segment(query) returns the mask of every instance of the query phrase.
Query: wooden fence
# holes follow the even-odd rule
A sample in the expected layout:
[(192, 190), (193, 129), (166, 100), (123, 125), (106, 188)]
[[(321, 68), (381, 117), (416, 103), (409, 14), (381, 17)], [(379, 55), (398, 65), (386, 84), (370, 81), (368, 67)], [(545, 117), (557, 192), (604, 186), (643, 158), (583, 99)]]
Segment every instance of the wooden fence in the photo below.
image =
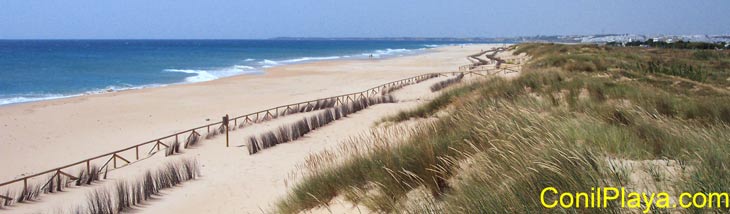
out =
[[(0, 187), (22, 182), (25, 190), (28, 186), (28, 182), (30, 179), (44, 175), (51, 175), (47, 184), (55, 179), (60, 179), (62, 175), (72, 180), (79, 179), (67, 172), (68, 169), (79, 166), (84, 166), (87, 173), (91, 170), (91, 162), (100, 159), (106, 160), (98, 170), (100, 172), (108, 171), (110, 168), (115, 169), (139, 160), (142, 158), (153, 155), (159, 151), (170, 146), (164, 142), (171, 140), (175, 140), (172, 142), (180, 142), (181, 138), (199, 137), (203, 132), (209, 134), (213, 131), (217, 131), (222, 121), (199, 126), (121, 149), (68, 164), (52, 169), (33, 174), (2, 183), (0, 183)], [(389, 88), (397, 88), (416, 83), (435, 77), (442, 75), (464, 73), (462, 72), (445, 72), (441, 73), (430, 73), (402, 79), (390, 82), (359, 92), (324, 98), (280, 106), (236, 117), (230, 119), (235, 128), (240, 123), (258, 123), (270, 120), (281, 116), (298, 112), (303, 107), (310, 107), (315, 105), (319, 102), (327, 100), (334, 100), (336, 105), (340, 105), (349, 103), (361, 98), (370, 97), (381, 94)], [(122, 153), (134, 154), (134, 157), (123, 157)], [(0, 199), (11, 200), (13, 199), (6, 196), (0, 195)]]

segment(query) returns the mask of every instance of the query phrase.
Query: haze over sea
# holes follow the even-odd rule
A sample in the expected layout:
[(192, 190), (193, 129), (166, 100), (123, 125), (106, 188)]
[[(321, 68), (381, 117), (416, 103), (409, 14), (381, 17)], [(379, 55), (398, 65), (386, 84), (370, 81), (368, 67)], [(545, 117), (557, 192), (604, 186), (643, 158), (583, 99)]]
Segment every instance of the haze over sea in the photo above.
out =
[(320, 60), (343, 59), (367, 59), (371, 54), (376, 58), (414, 54), (436, 46), (449, 44), (446, 42), (420, 41), (388, 41), (276, 40), (0, 40), (0, 105), (83, 95), (88, 94), (148, 87), (156, 87), (172, 84), (208, 81), (224, 77), (243, 74), (261, 74), (266, 67)]

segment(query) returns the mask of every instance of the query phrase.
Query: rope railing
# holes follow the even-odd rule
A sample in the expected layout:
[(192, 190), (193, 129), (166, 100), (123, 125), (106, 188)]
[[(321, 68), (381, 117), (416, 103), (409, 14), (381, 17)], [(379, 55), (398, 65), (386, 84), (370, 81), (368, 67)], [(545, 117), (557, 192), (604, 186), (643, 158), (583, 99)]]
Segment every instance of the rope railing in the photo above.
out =
[[(101, 173), (107, 173), (111, 164), (112, 169), (120, 168), (134, 162), (141, 160), (140, 149), (145, 147), (150, 149), (143, 157), (151, 157), (162, 149), (172, 146), (162, 142), (175, 139), (173, 142), (178, 142), (181, 136), (189, 138), (195, 135), (199, 136), (203, 129), (207, 134), (211, 134), (210, 128), (224, 125), (222, 121), (195, 127), (118, 150), (89, 158), (44, 171), (1, 183), (0, 187), (22, 182), (24, 190), (28, 188), (28, 181), (33, 178), (48, 174), (53, 174), (41, 189), (56, 179), (60, 186), (61, 176), (65, 176), (71, 180), (80, 179), (63, 170), (84, 164), (86, 172), (91, 172), (92, 167), (91, 162), (108, 158), (104, 163), (96, 172)], [(358, 92), (306, 101), (285, 105), (275, 107), (264, 110), (235, 117), (230, 119), (236, 128), (240, 120), (242, 126), (246, 123), (253, 124), (268, 121), (279, 117), (301, 112), (302, 106), (314, 106), (325, 101), (335, 102), (334, 105), (343, 105), (361, 98), (371, 97), (379, 94), (384, 95), (395, 90), (386, 90), (389, 88), (399, 89), (405, 86), (418, 83), (439, 76), (456, 75), (461, 74), (486, 76), (480, 72), (486, 72), (486, 75), (490, 75), (497, 74), (501, 72), (516, 71), (508, 68), (492, 68), (487, 69), (464, 71), (440, 72), (429, 73), (406, 78), (389, 82)], [(134, 150), (134, 159), (130, 158), (125, 158), (120, 154), (129, 152)], [(0, 194), (0, 201), (5, 200), (14, 200), (9, 196), (4, 196)], [(124, 162), (118, 166), (118, 161)]]

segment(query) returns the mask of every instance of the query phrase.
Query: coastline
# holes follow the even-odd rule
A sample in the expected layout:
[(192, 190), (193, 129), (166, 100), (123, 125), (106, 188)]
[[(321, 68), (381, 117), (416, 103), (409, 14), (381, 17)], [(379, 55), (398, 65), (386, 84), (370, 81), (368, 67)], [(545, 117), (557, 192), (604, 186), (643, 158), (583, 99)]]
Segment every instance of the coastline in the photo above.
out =
[[(54, 92), (38, 94), (31, 92), (27, 94), (5, 95), (0, 96), (0, 107), (43, 101), (62, 99), (87, 96), (99, 94), (114, 93), (123, 91), (136, 90), (171, 86), (176, 85), (201, 83), (235, 76), (246, 75), (258, 75), (265, 74), (270, 68), (282, 66), (325, 61), (352, 60), (374, 60), (416, 55), (426, 53), (436, 48), (441, 47), (455, 46), (460, 44), (449, 44), (429, 45), (427, 44), (420, 48), (390, 48), (380, 49), (359, 53), (342, 53), (341, 55), (321, 56), (304, 56), (292, 58), (287, 58), (270, 60), (265, 58), (259, 59), (248, 58), (244, 60), (245, 64), (236, 64), (227, 66), (203, 69), (197, 68), (193, 69), (182, 67), (178, 68), (174, 67), (165, 69), (160, 72), (179, 73), (189, 74), (193, 76), (187, 76), (180, 80), (172, 82), (153, 82), (142, 84), (132, 85), (123, 83), (88, 89), (83, 91), (70, 93)], [(368, 55), (376, 57), (368, 59)]]
[[(0, 131), (0, 154), (11, 160), (24, 161), (6, 165), (0, 177), (2, 181), (56, 167), (123, 148), (193, 127), (218, 121), (223, 114), (237, 116), (284, 104), (355, 92), (391, 81), (426, 73), (451, 71), (468, 62), (464, 56), (495, 45), (475, 45), (462, 48), (446, 47), (424, 54), (377, 60), (345, 60), (323, 61), (270, 68), (266, 75), (236, 76), (205, 82), (103, 94), (28, 104), (12, 109), (0, 108), (0, 124), (8, 128)], [(297, 142), (252, 156), (248, 155), (245, 147), (247, 136), (272, 128), (307, 115), (288, 117), (231, 132), (231, 148), (225, 147), (225, 138), (219, 137), (204, 141), (202, 145), (172, 158), (195, 157), (201, 164), (202, 177), (183, 188), (170, 190), (166, 196), (140, 210), (144, 213), (155, 213), (172, 209), (182, 213), (256, 211), (286, 193), (286, 184), (297, 180), (289, 174), (297, 170), (297, 165), (308, 155), (339, 144), (341, 140), (368, 130), (373, 122), (384, 116), (412, 107), (429, 99), (425, 94), (433, 94), (428, 88), (431, 84), (449, 77), (440, 77), (399, 91), (396, 96), (405, 99), (400, 103), (379, 105), (317, 132)], [(115, 183), (104, 182), (95, 188), (81, 188), (41, 198), (39, 203), (25, 204), (12, 209), (19, 212), (30, 212), (73, 208), (75, 202), (82, 202), (87, 192)], [(109, 171), (111, 180), (122, 180), (133, 178), (144, 170), (157, 167), (168, 159), (160, 155), (155, 155), (122, 168)], [(190, 207), (189, 200), (195, 200), (198, 193), (219, 196), (209, 198), (209, 206)], [(230, 177), (245, 176), (254, 180), (245, 184), (247, 191), (232, 191), (231, 186), (242, 181)], [(223, 194), (247, 202), (230, 207), (230, 199), (223, 199)]]
[[(199, 75), (187, 77), (185, 81), (165, 84), (161, 83), (155, 83), (143, 85), (124, 87), (120, 89), (114, 89), (117, 87), (110, 86), (105, 89), (99, 89), (76, 94), (63, 95), (61, 94), (51, 97), (42, 97), (27, 101), (12, 102), (5, 104), (0, 104), (0, 110), (4, 107), (18, 105), (57, 100), (98, 95), (136, 90), (145, 90), (155, 88), (174, 86), (179, 85), (196, 84), (230, 78), (240, 76), (266, 75), (271, 70), (277, 67), (329, 61), (365, 60), (373, 61), (374, 60), (380, 60), (398, 57), (411, 56), (428, 53), (438, 48), (442, 47), (455, 46), (453, 45), (441, 45), (434, 47), (430, 47), (423, 49), (409, 49), (414, 53), (408, 53), (403, 55), (393, 56), (388, 56), (370, 59), (362, 57), (352, 57), (348, 56), (344, 57), (340, 56), (324, 57), (305, 57), (293, 59), (281, 60), (284, 64), (277, 64), (262, 67), (261, 70), (254, 70), (236, 74), (229, 76), (217, 77), (211, 80), (195, 81), (188, 81), (187, 78), (195, 78), (201, 76)], [(183, 69), (165, 69), (168, 70), (185, 70)], [(176, 72), (180, 72), (187, 73), (182, 71), (173, 71)]]
[(28, 155), (39, 154), (22, 164), (10, 165), (0, 175), (0, 180), (10, 180), (20, 175), (37, 172), (49, 168), (145, 141), (177, 131), (218, 120), (223, 114), (240, 115), (278, 105), (357, 91), (400, 78), (437, 71), (450, 71), (467, 62), (464, 56), (485, 45), (474, 45), (463, 48), (453, 46), (440, 48), (425, 54), (376, 60), (331, 60), (281, 66), (270, 68), (265, 75), (241, 75), (204, 82), (108, 93), (29, 103), (0, 107), (0, 125), (4, 128), (0, 131), (1, 153), (10, 160), (26, 160)]

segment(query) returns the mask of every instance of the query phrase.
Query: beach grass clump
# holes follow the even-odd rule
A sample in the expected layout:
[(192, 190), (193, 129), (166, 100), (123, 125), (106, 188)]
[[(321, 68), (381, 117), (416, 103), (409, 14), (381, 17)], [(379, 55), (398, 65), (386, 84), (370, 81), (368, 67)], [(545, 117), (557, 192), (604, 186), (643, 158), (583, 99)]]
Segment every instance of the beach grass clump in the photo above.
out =
[(117, 206), (117, 212), (122, 212), (125, 208), (130, 207), (132, 206), (130, 194), (130, 190), (129, 185), (126, 181), (119, 181), (121, 182), (117, 182), (115, 188)]
[(127, 181), (129, 180), (116, 181), (115, 185), (110, 189), (100, 188), (88, 194), (85, 213), (121, 213), (134, 206), (138, 206), (144, 202), (150, 200), (155, 195), (159, 195), (161, 190), (171, 188), (187, 181), (196, 179), (199, 175), (199, 165), (195, 159), (177, 159), (156, 170), (150, 170), (146, 172), (142, 176), (135, 180)]
[(321, 104), (318, 100), (318, 104), (316, 109), (315, 110), (323, 109), (327, 108), (331, 108), (335, 106), (336, 102), (336, 99), (334, 98), (327, 98), (329, 99), (320, 100), (322, 101)]
[[(100, 176), (100, 171), (98, 167), (95, 165), (90, 165), (90, 167), (85, 176), (83, 176), (83, 179), (79, 179), (81, 182), (81, 184), (85, 183), (85, 185), (89, 185), (96, 181), (99, 181), (100, 179), (99, 174)], [(78, 183), (77, 186), (79, 186)]]
[(257, 138), (254, 136), (250, 136), (248, 139), (247, 143), (247, 147), (249, 152), (249, 154), (253, 154), (257, 153), (262, 149), (259, 143)]
[(384, 96), (389, 94), (393, 92), (401, 89), (406, 86), (410, 85), (408, 84), (397, 84), (393, 85), (384, 87), (381, 91), (381, 96)]
[(205, 139), (211, 139), (218, 135), (219, 133), (218, 131), (214, 130), (212, 131), (207, 131), (209, 132), (205, 135)]
[(319, 122), (318, 115), (311, 115), (313, 116), (309, 117), (307, 121), (308, 121), (310, 126), (311, 130), (315, 130), (319, 128), (321, 124)]
[(36, 200), (40, 195), (42, 193), (41, 186), (37, 184), (30, 184), (23, 188), (22, 189), (20, 193), (20, 194), (16, 196), (15, 200), (17, 203), (21, 203)]
[(26, 203), (30, 202), (37, 201), (42, 194), (47, 194), (54, 193), (62, 191), (72, 183), (69, 179), (65, 178), (58, 179), (58, 176), (51, 176), (45, 182), (41, 183), (34, 183), (31, 181), (24, 186), (16, 189), (12, 188), (5, 189), (5, 191), (0, 193), (0, 209), (4, 207), (13, 205), (17, 203)]
[(0, 208), (9, 206), (13, 205), (16, 201), (17, 200), (14, 200), (16, 196), (15, 197), (15, 193), (8, 189), (4, 192), (3, 196), (8, 197), (6, 198), (2, 198), (2, 203), (0, 203)]
[(261, 136), (262, 148), (267, 148), (272, 147), (280, 143), (282, 143), (281, 141), (276, 135), (273, 131), (268, 131), (270, 132), (266, 132)]
[[(0, 209), (2, 209), (7, 206), (9, 206), (13, 203), (12, 201), (14, 200), (11, 200), (12, 198), (9, 192), (6, 192), (3, 196), (11, 198), (9, 199), (8, 199), (0, 197)], [(1, 194), (3, 194), (4, 193), (0, 193)]]
[(311, 107), (310, 106), (308, 102), (307, 105), (301, 106), (299, 108), (298, 113), (300, 113), (307, 112), (307, 108)]
[(310, 132), (311, 124), (318, 124), (319, 118), (315, 116), (311, 118), (305, 118), (289, 125), (283, 125), (272, 131), (268, 131), (261, 134), (258, 138), (254, 136), (250, 136), (248, 139), (247, 147), (249, 151), (249, 154), (253, 154), (257, 153), (262, 150), (275, 146), (282, 143), (286, 143), (298, 139), (306, 134)]
[(28, 185), (20, 188), (16, 191), (12, 191), (8, 189), (4, 192), (0, 193), (0, 209), (6, 206), (10, 206), (17, 203), (22, 203), (31, 202), (37, 200), (41, 194), (45, 192), (40, 184), (29, 183)]
[(170, 146), (166, 148), (165, 152), (165, 156), (170, 156), (175, 154), (180, 153), (180, 144), (176, 139), (174, 142), (170, 144)]
[(333, 112), (334, 118), (334, 120), (338, 120), (342, 118), (343, 117), (342, 110), (341, 108), (334, 108)]
[(307, 134), (312, 130), (309, 124), (306, 120), (302, 120), (296, 123), (296, 127), (298, 128), (298, 136), (293, 138), (294, 139), (296, 139)]
[(47, 182), (41, 188), (43, 189), (43, 193), (48, 194), (50, 193), (61, 192), (66, 188), (70, 186), (70, 185), (75, 182), (70, 182), (68, 177), (65, 176), (60, 174), (52, 174), (47, 178)]
[(418, 78), (413, 82), (408, 82), (397, 84), (389, 84), (383, 87), (380, 91), (380, 95), (383, 96), (388, 95), (393, 92), (401, 89), (406, 86), (419, 83), (439, 76), (439, 74), (433, 73), (431, 73)]
[(278, 128), (277, 132), (279, 135), (278, 137), (280, 138), (282, 142), (288, 142), (292, 140), (292, 131), (291, 131), (289, 126), (282, 126)]
[(198, 132), (193, 131), (187, 138), (185, 142), (184, 147), (186, 149), (195, 145), (200, 141), (200, 134), (196, 133)]
[(391, 95), (365, 98), (358, 99), (349, 103), (324, 109), (320, 112), (287, 125), (283, 125), (273, 130), (264, 132), (257, 137), (253, 136), (248, 137), (247, 148), (250, 154), (255, 154), (262, 150), (284, 143), (290, 142), (296, 140), (313, 131), (337, 120), (348, 116), (348, 115), (364, 109), (370, 106), (382, 103), (391, 103), (397, 101)]
[(147, 173), (146, 171), (141, 181), (142, 188), (143, 188), (142, 192), (143, 196), (143, 200), (148, 200), (153, 196), (151, 195), (157, 194), (159, 193), (159, 189), (155, 187), (155, 180), (156, 180), (153, 176), (152, 172), (148, 171)]
[(114, 213), (118, 210), (115, 209), (111, 194), (106, 190), (102, 190), (98, 189), (93, 192), (87, 195), (87, 205), (88, 213), (93, 214), (97, 214)]
[(439, 74), (433, 73), (431, 74), (426, 75), (422, 78), (420, 78), (416, 80), (416, 83), (419, 83), (430, 79), (435, 78), (439, 76)]
[(222, 124), (215, 130), (217, 130), (217, 134), (224, 134), (226, 131), (226, 126)]
[(385, 103), (394, 103), (398, 101), (391, 95), (387, 95), (385, 96), (370, 97), (367, 99), (368, 105), (368, 106)]
[[(553, 187), (562, 192), (590, 191), (593, 187), (621, 186), (632, 192), (657, 189), (676, 196), (681, 192), (727, 192), (730, 170), (725, 165), (730, 159), (730, 126), (724, 115), (730, 105), (730, 94), (718, 89), (696, 90), (707, 85), (696, 84), (689, 88), (671, 83), (677, 81), (673, 75), (654, 76), (636, 71), (603, 69), (623, 63), (610, 58), (604, 59), (587, 59), (581, 63), (593, 63), (594, 69), (566, 69), (564, 62), (536, 64), (513, 80), (497, 78), (471, 83), (446, 91), (430, 102), (414, 110), (404, 112), (400, 119), (432, 114), (437, 110), (446, 114), (431, 125), (412, 130), (407, 139), (399, 138), (404, 134), (388, 133), (374, 137), (385, 143), (345, 153), (336, 164), (321, 164), (290, 189), (290, 194), (276, 205), (280, 213), (296, 213), (327, 205), (337, 195), (354, 204), (363, 205), (373, 212), (392, 213), (493, 213), (593, 212), (587, 209), (574, 208), (546, 210), (538, 197), (542, 188)], [(546, 48), (530, 46), (529, 52), (539, 52), (556, 60), (562, 55), (576, 52), (585, 54), (584, 58), (636, 54), (640, 60), (644, 53), (589, 46), (550, 45)], [(627, 211), (614, 202), (599, 212), (619, 213)], [(724, 212), (723, 208), (707, 207), (695, 212)], [(425, 192), (426, 201), (414, 201), (414, 192)], [(644, 207), (653, 212), (673, 212), (678, 210)], [(582, 59), (570, 56), (566, 61)], [(623, 167), (632, 164), (646, 167)], [(646, 175), (637, 179), (628, 177)]]
[(61, 188), (59, 184), (61, 182), (58, 182), (57, 183), (55, 174), (48, 177), (47, 176), (47, 181), (44, 186), (43, 189), (44, 193), (46, 194), (53, 193), (57, 191), (57, 189)]
[(11, 190), (7, 190), (4, 192), (0, 193), (1, 196), (4, 196), (2, 197), (0, 197), (0, 209), (2, 209), (5, 207), (13, 205), (16, 202), (14, 192), (9, 191)]
[(453, 78), (438, 82), (431, 86), (430, 89), (433, 92), (438, 91), (449, 86), (459, 82), (463, 79), (464, 75), (463, 73)]
[(407, 120), (411, 118), (422, 118), (429, 117), (433, 115), (437, 112), (443, 109), (450, 104), (456, 99), (469, 93), (477, 89), (476, 85), (471, 84), (445, 91), (431, 101), (423, 105), (419, 106), (415, 109), (408, 111), (402, 111), (397, 114), (393, 116), (387, 117), (382, 120), (383, 121), (399, 122)]
[(295, 111), (289, 110), (285, 111), (287, 116), (288, 115), (292, 115), (290, 114), (309, 112), (334, 107), (337, 103), (337, 98), (325, 98), (327, 99), (323, 99), (312, 101), (311, 101), (304, 103), (306, 105), (300, 105), (298, 109), (294, 108)]

